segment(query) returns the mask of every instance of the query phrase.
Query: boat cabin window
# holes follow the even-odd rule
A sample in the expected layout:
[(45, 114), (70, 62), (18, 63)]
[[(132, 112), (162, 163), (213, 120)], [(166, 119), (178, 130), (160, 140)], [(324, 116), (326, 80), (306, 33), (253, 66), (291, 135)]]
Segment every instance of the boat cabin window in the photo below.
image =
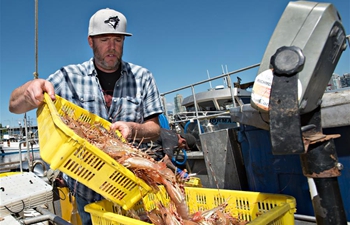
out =
[[(217, 101), (219, 105), (221, 111), (222, 110), (229, 110), (229, 109), (234, 107), (232, 99), (218, 99)], [(242, 97), (238, 98), (242, 101), (242, 103), (238, 103), (236, 100), (236, 105), (239, 105), (243, 103), (244, 104), (249, 104), (250, 102), (250, 97)]]
[(187, 106), (186, 109), (187, 112), (191, 112), (196, 110), (195, 109), (194, 105), (190, 105), (192, 106)]
[(205, 101), (207, 102), (202, 102), (198, 103), (199, 107), (199, 110), (202, 111), (215, 111), (217, 110), (215, 106), (213, 101)]
[(217, 100), (217, 101), (220, 107), (220, 110), (227, 110), (234, 107), (232, 100), (233, 99), (221, 99)]
[[(215, 106), (213, 101), (209, 101), (205, 102), (202, 102), (198, 103), (198, 111), (217, 111), (216, 107)], [(195, 109), (194, 105), (190, 105), (192, 106), (186, 106), (186, 111), (188, 112), (195, 111)]]

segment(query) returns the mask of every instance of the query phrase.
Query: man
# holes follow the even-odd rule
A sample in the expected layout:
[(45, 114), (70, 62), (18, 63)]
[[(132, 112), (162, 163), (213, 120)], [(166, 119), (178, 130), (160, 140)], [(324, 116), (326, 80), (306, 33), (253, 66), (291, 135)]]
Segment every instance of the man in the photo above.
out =
[[(93, 51), (93, 58), (81, 64), (65, 66), (51, 75), (46, 79), (37, 79), (30, 81), (13, 91), (10, 98), (9, 110), (14, 113), (23, 113), (38, 107), (43, 101), (43, 93), (47, 92), (54, 101), (56, 94), (70, 101), (111, 122), (111, 129), (118, 129), (124, 137), (129, 140), (136, 139), (145, 142), (157, 139), (160, 131), (158, 116), (163, 111), (158, 90), (152, 73), (143, 67), (122, 61), (124, 37), (133, 35), (126, 32), (127, 21), (124, 15), (112, 9), (103, 9), (96, 12), (89, 21), (88, 42)], [(78, 208), (83, 224), (91, 224), (90, 215), (84, 211), (84, 206), (92, 202), (102, 200), (101, 196), (73, 179), (68, 177), (66, 181), (71, 191), (76, 197)]]
[[(187, 150), (191, 150), (193, 151), (197, 150), (196, 142), (196, 138), (192, 135), (188, 133), (182, 133), (180, 134), (173, 130), (161, 128), (160, 133), (160, 135), (158, 139), (151, 144), (153, 144), (152, 149), (153, 153), (157, 156), (153, 157), (158, 160), (162, 159), (165, 155), (165, 154), (169, 156), (170, 159), (173, 158), (175, 152), (183, 149)], [(152, 154), (151, 150), (149, 154)], [(151, 145), (150, 143), (149, 146)]]

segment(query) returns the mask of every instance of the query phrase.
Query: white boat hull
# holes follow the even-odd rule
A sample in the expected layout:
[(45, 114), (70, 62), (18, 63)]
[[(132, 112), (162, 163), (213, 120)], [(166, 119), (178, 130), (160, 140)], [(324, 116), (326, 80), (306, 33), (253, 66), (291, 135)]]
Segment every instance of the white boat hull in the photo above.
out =
[[(27, 150), (27, 144), (23, 142), (22, 143), (18, 142), (3, 142), (0, 146), (1, 152), (5, 153), (19, 151), (21, 148), (22, 152), (23, 150)], [(32, 143), (34, 142), (30, 143), (29, 144), (29, 150), (38, 150), (39, 148), (39, 143), (36, 142)]]

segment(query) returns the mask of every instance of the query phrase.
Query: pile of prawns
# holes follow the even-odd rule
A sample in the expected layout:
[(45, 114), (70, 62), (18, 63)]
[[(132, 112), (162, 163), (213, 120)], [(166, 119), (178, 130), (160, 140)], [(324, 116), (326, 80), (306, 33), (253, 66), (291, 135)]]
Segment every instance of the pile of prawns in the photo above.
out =
[(212, 209), (205, 211), (200, 211), (190, 214), (188, 208), (186, 201), (184, 184), (185, 178), (173, 171), (174, 165), (168, 166), (172, 163), (166, 155), (162, 160), (158, 161), (152, 158), (149, 154), (151, 150), (147, 149), (144, 151), (130, 143), (123, 142), (114, 131), (105, 129), (100, 123), (91, 124), (87, 122), (75, 120), (67, 116), (61, 116), (63, 122), (78, 135), (107, 154), (114, 159), (120, 164), (132, 171), (136, 176), (143, 180), (156, 191), (159, 191), (159, 185), (163, 185), (171, 201), (166, 206), (159, 202), (156, 208), (150, 211), (144, 211), (145, 215), (140, 211), (138, 215), (135, 210), (129, 210), (128, 216), (147, 222), (151, 222), (155, 225), (195, 225), (199, 224), (204, 225), (244, 225), (248, 222), (233, 217), (225, 211), (227, 203), (222, 204)]

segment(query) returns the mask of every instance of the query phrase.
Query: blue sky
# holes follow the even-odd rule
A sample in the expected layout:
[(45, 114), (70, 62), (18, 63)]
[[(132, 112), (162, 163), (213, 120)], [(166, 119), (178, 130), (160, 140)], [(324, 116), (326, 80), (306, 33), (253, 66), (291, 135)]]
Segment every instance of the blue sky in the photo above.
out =
[[(285, 0), (256, 0), (244, 1), (222, 0), (218, 1), (210, 0), (169, 1), (151, 0), (130, 0), (126, 1), (116, 0), (63, 0), (57, 1), (39, 0), (38, 72), (40, 78), (46, 78), (61, 67), (66, 65), (84, 62), (92, 56), (92, 52), (87, 42), (87, 33), (89, 17), (96, 11), (102, 8), (112, 8), (122, 12), (128, 19), (128, 32), (132, 33), (133, 37), (127, 37), (124, 48), (124, 60), (147, 67), (153, 73), (161, 93), (176, 89), (208, 78), (207, 70), (211, 78), (222, 74), (222, 66), (230, 72), (253, 64), (260, 63), (269, 40), (278, 21), (289, 1)], [(34, 0), (0, 0), (0, 97), (1, 101), (0, 114), (0, 123), (4, 125), (18, 126), (18, 121), (23, 121), (23, 115), (12, 114), (8, 110), (8, 100), (13, 89), (32, 79), (35, 69)], [(334, 4), (341, 16), (346, 33), (350, 35), (350, 0), (321, 0), (317, 2), (326, 2)], [(341, 75), (350, 71), (350, 49), (348, 48), (342, 56), (334, 72)], [(249, 82), (255, 79), (257, 68), (238, 75), (245, 82)], [(32, 123), (36, 124), (36, 110), (32, 110), (27, 114)], [(173, 102), (174, 94), (167, 97), (168, 104)], [(209, 83), (195, 90), (209, 89)], [(181, 93), (184, 97), (189, 94), (189, 90)], [(224, 83), (220, 80), (212, 86)], [(233, 82), (237, 78), (232, 76)]]

